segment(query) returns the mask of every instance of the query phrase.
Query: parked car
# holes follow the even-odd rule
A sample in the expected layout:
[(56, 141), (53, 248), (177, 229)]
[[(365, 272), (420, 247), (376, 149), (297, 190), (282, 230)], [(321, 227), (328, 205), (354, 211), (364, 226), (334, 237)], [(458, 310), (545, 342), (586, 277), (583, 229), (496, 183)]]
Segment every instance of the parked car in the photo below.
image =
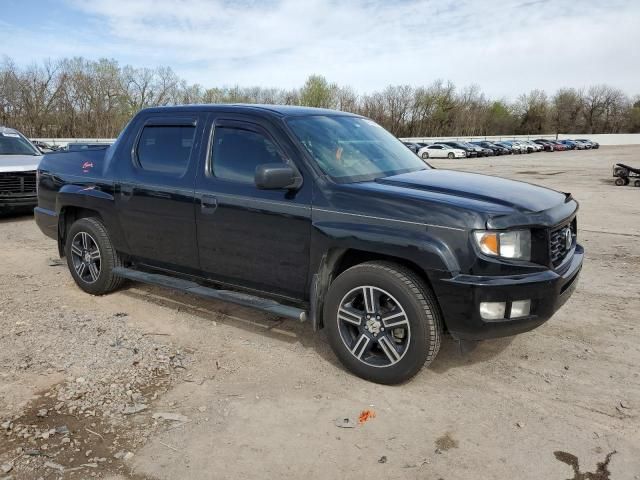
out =
[(535, 149), (525, 141), (521, 140), (515, 140), (511, 142), (518, 145), (519, 145), (522, 153), (532, 153), (536, 150)]
[(584, 150), (586, 149), (586, 145), (583, 143), (576, 140), (566, 140), (563, 142), (572, 142), (574, 145), (576, 150)]
[(577, 139), (576, 141), (580, 142), (584, 142), (586, 145), (590, 145), (590, 148), (594, 149), (598, 149), (600, 145), (599, 144), (598, 142), (595, 142), (591, 140), (585, 139)]
[(577, 140), (576, 138), (575, 142), (581, 144), (584, 148), (585, 149), (592, 149), (593, 147), (592, 143), (586, 140)]
[(15, 129), (0, 126), (0, 213), (23, 208), (33, 207), (37, 204), (36, 187), (36, 170), (41, 159), (41, 152), (23, 135)]
[(465, 151), (467, 157), (474, 157), (478, 156), (478, 153), (474, 147), (474, 146), (466, 144), (465, 142), (449, 141), (442, 142), (438, 142), (437, 144), (444, 145), (454, 149), (459, 149)]
[(525, 183), (472, 173), (433, 169), (372, 120), (336, 111), (290, 106), (190, 105), (145, 109), (136, 115), (109, 149), (46, 154), (38, 168), (39, 190), (35, 219), (41, 230), (56, 241), (77, 286), (88, 294), (104, 295), (118, 288), (126, 278), (263, 310), (270, 314), (311, 322), (313, 330), (324, 328), (334, 353), (350, 371), (368, 380), (388, 384), (406, 381), (436, 357), (445, 330), (465, 347), (479, 339), (511, 335), (535, 328), (548, 320), (573, 293), (585, 252), (577, 242), (577, 202), (568, 194)]
[(542, 146), (543, 146), (544, 150), (549, 152), (553, 152), (555, 150), (554, 146), (549, 140), (543, 139), (535, 139), (537, 140), (532, 140), (536, 143)]
[(512, 150), (512, 152), (518, 154), (525, 153), (526, 151), (520, 144), (514, 141), (501, 141), (502, 144), (510, 145), (509, 146)]
[(59, 147), (47, 143), (43, 141), (37, 140), (31, 140), (31, 143), (38, 148), (38, 150), (42, 153), (46, 153), (56, 151), (60, 148)]
[(422, 159), (437, 158), (447, 158), (451, 159), (458, 158), (466, 158), (466, 153), (463, 149), (453, 148), (447, 145), (436, 144), (424, 147), (419, 150), (418, 154)]
[(421, 148), (418, 144), (411, 142), (403, 142), (404, 145), (408, 148), (414, 153), (417, 154), (419, 149)]
[(471, 148), (475, 151), (477, 156), (480, 157), (486, 156), (484, 147), (478, 146), (480, 145), (475, 145), (469, 142), (465, 142), (466, 145)]
[(494, 144), (507, 150), (508, 154), (512, 154), (516, 153), (511, 145), (505, 142), (501, 142), (493, 142)]
[(555, 151), (564, 151), (568, 149), (566, 145), (565, 145), (561, 142), (557, 140), (550, 140), (550, 142), (553, 146)]
[(477, 150), (480, 149), (480, 151), (478, 151), (478, 156), (488, 157), (489, 156), (494, 156), (495, 154), (494, 150), (493, 149), (478, 145), (474, 144), (471, 142), (465, 142), (466, 145), (473, 148)]
[(533, 152), (538, 152), (543, 150), (543, 147), (540, 145), (530, 140), (521, 141), (524, 143), (528, 146), (530, 146), (533, 150)]
[(577, 142), (575, 142), (571, 140), (559, 140), (559, 142), (563, 144), (569, 150), (574, 150), (578, 148), (577, 145), (578, 145)]
[(494, 155), (505, 155), (510, 153), (510, 150), (505, 147), (500, 146), (494, 143), (487, 141), (472, 141), (471, 144), (478, 146), (482, 148), (489, 149), (493, 151)]

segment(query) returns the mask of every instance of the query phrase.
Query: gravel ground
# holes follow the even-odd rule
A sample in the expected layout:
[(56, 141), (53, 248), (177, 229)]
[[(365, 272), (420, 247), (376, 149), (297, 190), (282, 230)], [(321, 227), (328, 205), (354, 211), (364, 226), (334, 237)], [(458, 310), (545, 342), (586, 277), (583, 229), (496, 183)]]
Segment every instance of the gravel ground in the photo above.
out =
[[(390, 387), (363, 382), (344, 371), (328, 348), (323, 334), (315, 335), (308, 325), (289, 322), (246, 309), (133, 283), (107, 297), (91, 297), (76, 288), (52, 241), (40, 234), (30, 215), (13, 215), (0, 220), (0, 479), (123, 478), (361, 478), (375, 475), (382, 478), (640, 480), (640, 215), (640, 189), (613, 186), (609, 171), (614, 161), (640, 165), (640, 147), (603, 147), (599, 151), (542, 153), (512, 157), (431, 162), (437, 166), (501, 175), (572, 192), (581, 203), (579, 234), (588, 254), (576, 293), (557, 315), (538, 330), (515, 337), (484, 342), (463, 357), (448, 338), (434, 363), (405, 385)], [(350, 418), (354, 424), (363, 411), (369, 420), (350, 429), (336, 426), (336, 419)]]

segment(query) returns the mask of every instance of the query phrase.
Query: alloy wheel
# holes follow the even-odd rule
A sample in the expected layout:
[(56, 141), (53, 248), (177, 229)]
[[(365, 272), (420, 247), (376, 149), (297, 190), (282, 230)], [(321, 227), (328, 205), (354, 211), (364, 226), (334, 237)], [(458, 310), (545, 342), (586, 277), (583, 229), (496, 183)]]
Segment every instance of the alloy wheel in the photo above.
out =
[(74, 270), (79, 278), (86, 283), (93, 283), (97, 281), (100, 275), (101, 267), (101, 254), (97, 243), (93, 237), (87, 232), (81, 231), (76, 234), (73, 239), (71, 245), (71, 253)]
[(411, 331), (408, 317), (403, 307), (389, 292), (374, 286), (360, 286), (347, 293), (340, 302), (337, 317), (338, 327), (341, 339), (345, 346), (357, 360), (365, 364), (375, 367), (388, 367), (396, 364), (403, 358), (409, 348)]

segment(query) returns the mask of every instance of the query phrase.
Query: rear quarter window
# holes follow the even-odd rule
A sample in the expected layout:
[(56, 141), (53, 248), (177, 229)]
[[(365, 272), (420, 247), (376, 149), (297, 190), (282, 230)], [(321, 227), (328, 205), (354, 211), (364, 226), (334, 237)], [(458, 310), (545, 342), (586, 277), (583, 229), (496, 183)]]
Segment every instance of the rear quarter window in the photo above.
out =
[(147, 171), (162, 173), (180, 177), (186, 172), (193, 147), (196, 128), (194, 125), (145, 125), (139, 137), (136, 152), (136, 157), (140, 168)]

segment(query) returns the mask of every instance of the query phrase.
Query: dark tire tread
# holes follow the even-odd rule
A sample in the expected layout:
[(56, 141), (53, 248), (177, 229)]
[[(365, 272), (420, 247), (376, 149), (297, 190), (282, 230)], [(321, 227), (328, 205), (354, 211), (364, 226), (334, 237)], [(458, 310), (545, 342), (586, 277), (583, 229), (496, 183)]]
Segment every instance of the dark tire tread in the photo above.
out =
[[(119, 288), (126, 279), (113, 274), (114, 268), (123, 266), (123, 262), (121, 257), (115, 249), (112, 244), (107, 230), (103, 223), (96, 217), (86, 217), (78, 220), (72, 225), (70, 231), (77, 233), (76, 229), (80, 229), (85, 230), (93, 236), (99, 245), (101, 256), (101, 271), (100, 275), (106, 275), (103, 280), (101, 277), (95, 284), (88, 285), (80, 284), (76, 278), (76, 283), (86, 292), (95, 295), (102, 295), (107, 294)], [(71, 238), (68, 238), (65, 249), (70, 270), (73, 268), (71, 263), (70, 252), (70, 246)]]
[(430, 289), (418, 275), (410, 269), (395, 263), (386, 261), (376, 261), (360, 264), (384, 270), (388, 274), (397, 278), (415, 297), (422, 304), (429, 328), (428, 329), (429, 334), (425, 335), (425, 340), (430, 347), (425, 360), (424, 366), (428, 367), (438, 353), (441, 345), (442, 321), (439, 314), (439, 310), (432, 293)]
[[(432, 290), (420, 276), (409, 268), (391, 261), (382, 260), (365, 262), (354, 266), (341, 273), (330, 286), (325, 306), (324, 318), (325, 328), (329, 328), (328, 335), (332, 347), (346, 368), (362, 378), (382, 384), (397, 384), (409, 380), (424, 367), (432, 363), (440, 349), (443, 327), (440, 311)], [(412, 330), (414, 350), (407, 353), (401, 364), (383, 369), (368, 366), (350, 357), (350, 353), (343, 344), (336, 327), (334, 308), (344, 288), (358, 282), (357, 277), (372, 275), (380, 281), (391, 283), (396, 291), (402, 291), (406, 301), (411, 301), (411, 306), (404, 304), (405, 309), (410, 307), (413, 317), (413, 321), (420, 327)], [(335, 283), (345, 278), (338, 287)]]

